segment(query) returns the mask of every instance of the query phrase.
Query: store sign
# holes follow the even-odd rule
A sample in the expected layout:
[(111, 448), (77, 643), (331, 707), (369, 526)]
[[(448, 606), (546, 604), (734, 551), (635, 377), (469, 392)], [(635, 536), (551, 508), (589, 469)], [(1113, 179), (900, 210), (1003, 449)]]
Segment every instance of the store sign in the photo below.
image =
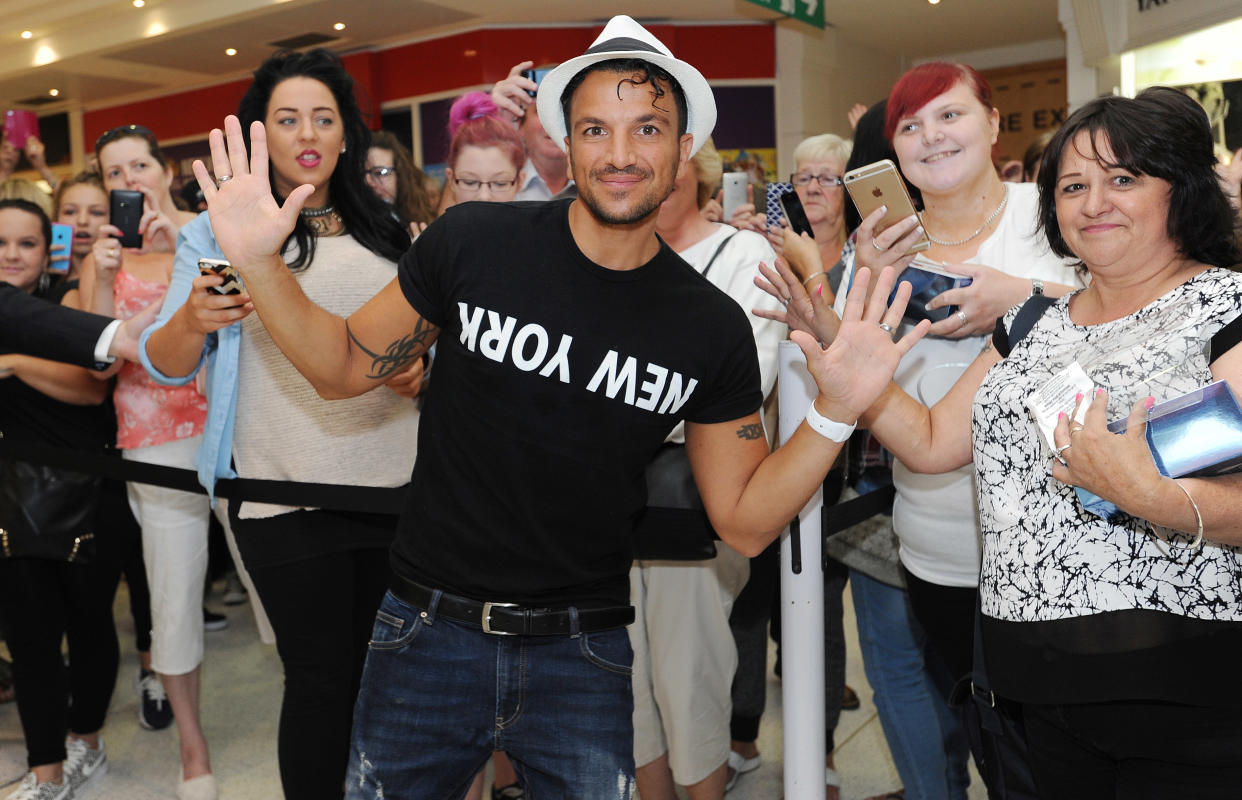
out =
[(822, 30), (826, 27), (823, 0), (747, 0), (752, 3), (777, 12), (789, 17), (811, 25)]
[[(1240, 5), (1238, 0), (1126, 0), (1123, 7), (1126, 11), (1126, 26), (1124, 34), (1120, 39), (1120, 47), (1115, 47), (1114, 54), (1166, 41), (1172, 38), (1189, 34), (1238, 18)], [(1102, 11), (1106, 4), (1105, 0), (1086, 0), (1098, 2)]]
[(1067, 108), (1063, 106), (1058, 108), (1038, 108), (1008, 113), (1001, 113), (999, 122), (1001, 133), (1040, 132), (1059, 127), (1065, 120), (1067, 113)]

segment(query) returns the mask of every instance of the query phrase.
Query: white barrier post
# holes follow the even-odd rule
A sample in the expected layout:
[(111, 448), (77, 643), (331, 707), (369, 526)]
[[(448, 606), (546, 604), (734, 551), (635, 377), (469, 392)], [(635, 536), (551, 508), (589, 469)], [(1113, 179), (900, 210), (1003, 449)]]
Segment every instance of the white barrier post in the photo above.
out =
[[(822, 800), (826, 797), (825, 766), (826, 739), (825, 724), (823, 575), (820, 510), (822, 505), (822, 490), (817, 492), (799, 514), (797, 537), (790, 528), (781, 537), (781, 621), (784, 788), (787, 800)], [(797, 345), (786, 340), (779, 345), (779, 440), (784, 445), (803, 420), (807, 409), (819, 392), (805, 365), (805, 357)]]

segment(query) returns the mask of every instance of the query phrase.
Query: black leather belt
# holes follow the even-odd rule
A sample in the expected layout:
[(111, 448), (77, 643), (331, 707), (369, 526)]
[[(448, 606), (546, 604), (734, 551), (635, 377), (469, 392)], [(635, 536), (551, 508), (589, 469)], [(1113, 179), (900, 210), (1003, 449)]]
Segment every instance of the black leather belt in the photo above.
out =
[[(635, 612), (632, 606), (597, 608), (542, 608), (522, 607), (512, 603), (482, 602), (442, 592), (435, 610), (435, 616), (441, 616), (460, 622), (480, 626), (485, 633), (500, 635), (568, 636), (573, 633), (572, 618), (577, 616), (577, 632), (586, 633), (623, 627), (633, 622)], [(430, 609), (434, 589), (422, 585), (394, 575), (391, 584), (392, 594), (409, 604), (419, 608)]]

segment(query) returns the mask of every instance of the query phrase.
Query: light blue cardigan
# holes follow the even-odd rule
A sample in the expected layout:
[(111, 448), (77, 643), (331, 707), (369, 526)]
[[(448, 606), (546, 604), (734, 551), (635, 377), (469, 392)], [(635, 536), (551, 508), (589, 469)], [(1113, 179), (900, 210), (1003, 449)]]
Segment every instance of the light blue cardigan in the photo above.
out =
[(207, 212), (203, 213), (181, 228), (177, 241), (173, 273), (162, 307), (154, 323), (141, 334), (139, 346), (140, 361), (153, 380), (160, 384), (174, 386), (185, 385), (194, 379), (196, 373), (206, 365), (206, 389), (208, 409), (202, 442), (194, 458), (200, 483), (215, 503), (214, 489), (217, 479), (237, 477), (231, 465), (234, 425), (237, 408), (241, 323), (236, 322), (207, 336), (199, 363), (187, 376), (166, 376), (151, 363), (147, 350), (149, 337), (166, 324), (173, 315), (187, 300), (192, 289), (192, 281), (200, 274), (197, 265), (199, 258), (224, 258), (213, 235)]

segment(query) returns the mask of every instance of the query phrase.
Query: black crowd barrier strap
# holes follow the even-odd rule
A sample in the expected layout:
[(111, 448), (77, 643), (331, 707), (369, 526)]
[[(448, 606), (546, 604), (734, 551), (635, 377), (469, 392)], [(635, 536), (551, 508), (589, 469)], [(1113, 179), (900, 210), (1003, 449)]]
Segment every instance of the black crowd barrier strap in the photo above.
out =
[[(388, 488), (237, 478), (217, 481), (215, 495), (237, 500), (355, 512), (401, 514), (407, 486)], [(192, 492), (205, 494), (195, 471), (128, 460), (106, 453), (11, 442), (0, 436), (0, 458), (9, 458), (102, 476), (111, 479), (156, 485)], [(825, 539), (889, 509), (896, 491), (890, 485), (840, 504), (822, 507), (824, 522), (822, 530)], [(791, 523), (791, 533), (795, 540), (795, 572), (801, 572), (800, 526), (796, 517)]]
[[(406, 487), (387, 488), (239, 478), (217, 481), (215, 495), (237, 500), (355, 512), (399, 514), (403, 510)], [(112, 454), (46, 446), (14, 443), (0, 437), (0, 458), (9, 458), (97, 475), (116, 480), (150, 484), (197, 493), (205, 494), (195, 471), (128, 460)]]
[(822, 510), (825, 520), (823, 531), (825, 539), (837, 534), (880, 513), (885, 512), (891, 507), (895, 494), (895, 489), (892, 485), (877, 489), (843, 503), (831, 506), (824, 506)]

